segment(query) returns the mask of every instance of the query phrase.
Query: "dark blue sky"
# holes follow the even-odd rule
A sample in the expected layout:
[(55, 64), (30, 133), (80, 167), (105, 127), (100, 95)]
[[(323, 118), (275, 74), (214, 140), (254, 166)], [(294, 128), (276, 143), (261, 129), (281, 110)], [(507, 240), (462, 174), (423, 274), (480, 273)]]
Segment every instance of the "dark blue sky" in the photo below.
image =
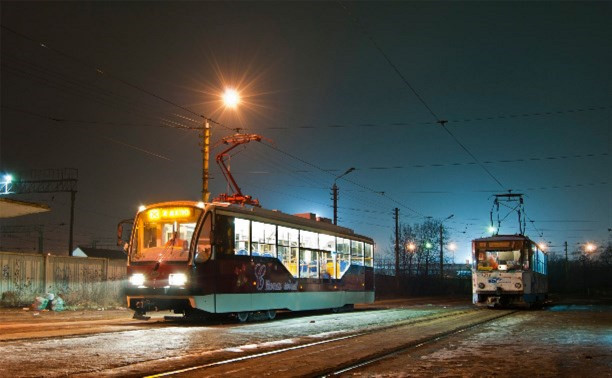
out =
[[(526, 213), (533, 222), (527, 233), (537, 240), (550, 241), (557, 252), (566, 240), (572, 250), (577, 243), (607, 241), (612, 223), (610, 151), (612, 3), (554, 2), (530, 3), (390, 2), (331, 3), (153, 3), (129, 2), (65, 3), (2, 3), (2, 85), (0, 171), (72, 167), (79, 169), (76, 222), (76, 243), (111, 243), (117, 221), (133, 215), (139, 204), (176, 199), (199, 199), (201, 188), (198, 132), (157, 127), (161, 125), (200, 125), (195, 116), (121, 82), (117, 78), (228, 125), (273, 139), (275, 147), (309, 163), (304, 163), (265, 145), (252, 144), (232, 158), (232, 168), (244, 192), (259, 198), (264, 207), (291, 213), (312, 212), (332, 218), (330, 187), (335, 176), (354, 166), (357, 170), (340, 181), (340, 223), (376, 239), (378, 253), (388, 249), (393, 227), (392, 210), (399, 206), (401, 222), (420, 222), (425, 215), (440, 218), (455, 214), (447, 223), (463, 260), (469, 252), (469, 240), (485, 235), (492, 195), (509, 189), (526, 194)], [(68, 194), (16, 196), (50, 204), (54, 213), (9, 220), (2, 224), (46, 224), (48, 245), (59, 250), (67, 244)], [(246, 97), (237, 114), (221, 110), (217, 95), (225, 85), (240, 87)], [(490, 177), (435, 120), (448, 119), (447, 128), (498, 181)], [(217, 167), (213, 167), (212, 194), (226, 190)], [(40, 41), (65, 55), (41, 47), (6, 28)], [(225, 128), (213, 127), (213, 142), (230, 133)], [(406, 79), (437, 117), (420, 102), (395, 69)], [(506, 222), (502, 232), (515, 233), (515, 222)], [(106, 74), (97, 74), (91, 67), (100, 67)]]

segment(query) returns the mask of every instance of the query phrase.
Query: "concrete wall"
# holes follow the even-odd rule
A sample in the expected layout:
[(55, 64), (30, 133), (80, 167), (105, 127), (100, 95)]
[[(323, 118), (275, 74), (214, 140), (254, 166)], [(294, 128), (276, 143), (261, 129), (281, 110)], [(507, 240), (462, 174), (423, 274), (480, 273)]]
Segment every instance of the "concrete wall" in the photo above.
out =
[(28, 303), (35, 297), (50, 292), (56, 294), (62, 294), (68, 305), (101, 305), (113, 303), (122, 303), (123, 289), (126, 278), (126, 260), (111, 260), (103, 258), (90, 258), (6, 252), (0, 252), (0, 295), (4, 296), (6, 302), (7, 296), (11, 297), (13, 302)]

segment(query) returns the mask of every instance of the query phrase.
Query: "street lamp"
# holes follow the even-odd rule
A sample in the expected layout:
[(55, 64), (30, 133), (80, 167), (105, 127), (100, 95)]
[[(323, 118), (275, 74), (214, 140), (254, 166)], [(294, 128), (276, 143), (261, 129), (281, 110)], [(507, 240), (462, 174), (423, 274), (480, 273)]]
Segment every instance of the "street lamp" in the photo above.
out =
[(333, 206), (333, 221), (334, 225), (337, 225), (337, 206), (338, 192), (338, 188), (336, 182), (338, 179), (354, 171), (356, 169), (353, 167), (351, 167), (342, 174), (336, 177), (335, 176), (333, 187), (332, 185)]
[(13, 179), (12, 175), (8, 174), (6, 174), (3, 176), (3, 180), (2, 185), (4, 186), (4, 190), (2, 194), (8, 194), (10, 193), (9, 188), (10, 190), (10, 184), (11, 184)]
[[(202, 177), (202, 197), (204, 203), (208, 202), (210, 197), (209, 184), (209, 171), (210, 149), (211, 127), (210, 128), (209, 118), (204, 117), (204, 125), (202, 157), (203, 164)], [(224, 104), (227, 108), (235, 109), (240, 102), (240, 95), (235, 89), (227, 88), (221, 96)]]
[(585, 251), (589, 253), (594, 252), (597, 248), (598, 247), (594, 244), (589, 242), (585, 244)]
[(448, 220), (455, 216), (454, 215), (453, 213), (440, 222), (439, 231), (440, 235), (439, 239), (440, 245), (440, 278), (442, 279), (444, 278), (443, 271), (443, 223), (447, 220)]
[(236, 90), (231, 88), (227, 88), (224, 93), (222, 97), (224, 103), (226, 107), (232, 108), (236, 108), (238, 104), (239, 104), (241, 99), (239, 94)]
[(455, 252), (457, 248), (457, 247), (456, 243), (452, 242), (448, 244), (448, 249), (453, 252), (453, 256), (452, 259), (453, 265), (455, 262)]

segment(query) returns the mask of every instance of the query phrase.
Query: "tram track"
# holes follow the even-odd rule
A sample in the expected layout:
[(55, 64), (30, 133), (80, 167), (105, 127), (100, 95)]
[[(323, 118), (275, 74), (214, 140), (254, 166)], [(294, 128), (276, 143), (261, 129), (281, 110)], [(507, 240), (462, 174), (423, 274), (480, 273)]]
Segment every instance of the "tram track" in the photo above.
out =
[[(265, 351), (237, 357), (210, 362), (174, 370), (162, 372), (149, 377), (182, 376), (225, 376), (229, 375), (240, 376), (270, 375), (309, 376), (332, 376), (360, 368), (422, 346), (465, 331), (469, 329), (514, 313), (514, 311), (463, 310), (435, 316), (429, 316), (369, 330), (313, 342)], [(321, 366), (320, 361), (325, 361), (327, 365)], [(345, 353), (354, 348), (355, 352)], [(365, 351), (363, 345), (370, 346)], [(403, 334), (407, 339), (401, 339)]]

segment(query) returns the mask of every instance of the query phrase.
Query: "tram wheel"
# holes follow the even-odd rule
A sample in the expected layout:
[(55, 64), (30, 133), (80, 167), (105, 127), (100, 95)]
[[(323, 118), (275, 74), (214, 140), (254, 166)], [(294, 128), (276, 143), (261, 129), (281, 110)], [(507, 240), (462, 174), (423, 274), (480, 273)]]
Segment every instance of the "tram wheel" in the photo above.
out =
[(267, 310), (265, 313), (266, 316), (268, 320), (274, 320), (276, 316), (276, 311), (274, 310)]
[(251, 315), (251, 313), (249, 312), (238, 312), (236, 315), (238, 320), (242, 323), (244, 323), (248, 321)]

